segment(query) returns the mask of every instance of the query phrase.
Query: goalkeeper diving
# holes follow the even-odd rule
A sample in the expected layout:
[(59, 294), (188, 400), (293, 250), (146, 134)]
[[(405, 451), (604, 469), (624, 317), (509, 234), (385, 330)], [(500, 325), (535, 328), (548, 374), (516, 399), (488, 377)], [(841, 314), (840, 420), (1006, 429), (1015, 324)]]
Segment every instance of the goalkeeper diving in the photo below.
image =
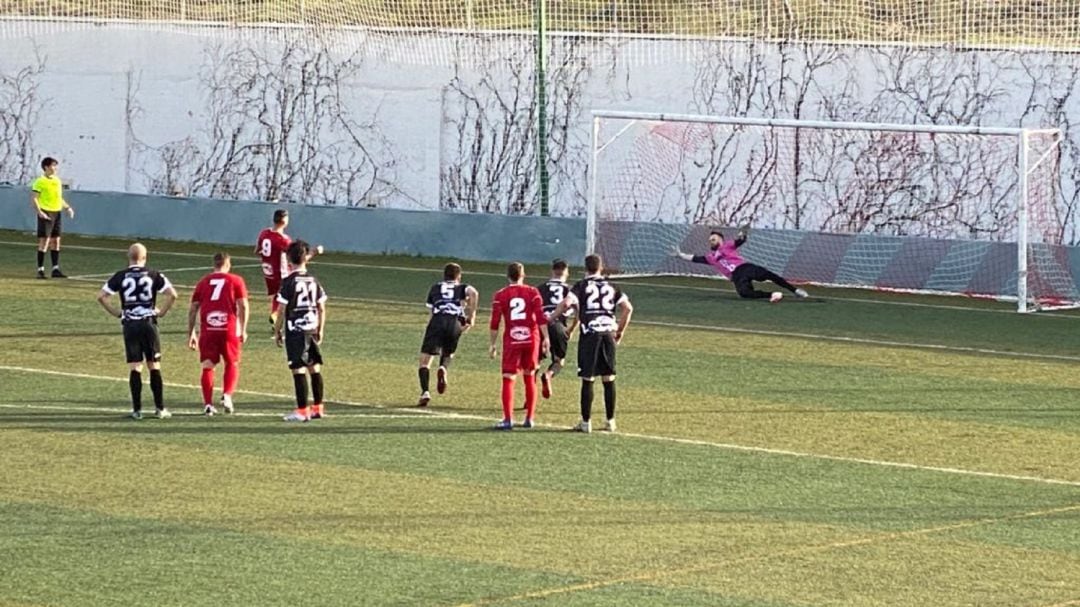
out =
[(800, 299), (809, 296), (805, 290), (796, 287), (779, 275), (761, 266), (746, 261), (737, 250), (747, 241), (747, 232), (743, 227), (733, 240), (727, 240), (719, 230), (712, 230), (708, 238), (709, 251), (704, 255), (695, 255), (684, 253), (677, 247), (671, 253), (685, 261), (710, 265), (732, 282), (738, 295), (742, 298), (753, 299), (769, 298), (771, 302), (780, 302), (784, 295), (779, 291), (769, 292), (755, 289), (753, 282), (771, 282), (791, 292)]

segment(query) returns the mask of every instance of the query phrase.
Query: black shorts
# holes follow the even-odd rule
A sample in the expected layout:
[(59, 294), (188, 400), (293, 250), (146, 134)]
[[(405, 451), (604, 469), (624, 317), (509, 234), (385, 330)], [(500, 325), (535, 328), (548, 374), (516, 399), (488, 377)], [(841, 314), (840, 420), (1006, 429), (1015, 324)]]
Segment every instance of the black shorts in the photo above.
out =
[(422, 354), (449, 356), (456, 352), (463, 327), (460, 317), (443, 314), (432, 315), (426, 328), (421, 348)]
[(569, 338), (568, 327), (562, 321), (556, 320), (548, 323), (548, 329), (550, 345), (550, 355), (553, 360), (563, 360), (566, 358)]
[(123, 325), (123, 330), (126, 358), (127, 363), (156, 362), (161, 361), (161, 349), (159, 331), (156, 322), (152, 320), (131, 321)]
[(616, 375), (616, 346), (614, 334), (609, 332), (603, 333), (590, 333), (581, 335), (578, 345), (578, 376), (584, 378), (612, 376)]
[(62, 212), (57, 211), (55, 212), (45, 212), (48, 218), (43, 218), (39, 215), (37, 219), (37, 238), (57, 238), (61, 236), (62, 220)]
[(285, 350), (289, 368), (294, 370), (324, 363), (318, 343), (316, 343), (314, 334), (302, 332), (286, 331), (284, 338)]

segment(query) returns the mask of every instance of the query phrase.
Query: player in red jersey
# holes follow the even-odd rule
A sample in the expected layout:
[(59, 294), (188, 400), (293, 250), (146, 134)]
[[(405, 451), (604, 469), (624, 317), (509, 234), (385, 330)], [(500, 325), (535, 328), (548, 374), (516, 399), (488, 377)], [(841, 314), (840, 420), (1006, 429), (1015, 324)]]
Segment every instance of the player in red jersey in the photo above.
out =
[[(202, 278), (197, 285), (192, 295), (188, 318), (189, 348), (198, 349), (202, 368), (201, 381), (204, 404), (204, 414), (209, 416), (218, 413), (212, 403), (214, 381), (214, 369), (220, 361), (224, 361), (224, 379), (222, 405), (226, 413), (232, 413), (234, 409), (232, 397), (238, 383), (241, 344), (247, 340), (247, 326), (249, 315), (248, 293), (245, 283), (241, 277), (230, 273), (231, 261), (228, 253), (214, 254), (214, 271)], [(196, 320), (199, 320), (199, 330), (196, 334)]]
[[(270, 300), (270, 324), (274, 325), (280, 305), (277, 298), (283, 280), (290, 272), (290, 267), (286, 258), (286, 251), (293, 240), (284, 232), (290, 222), (287, 209), (277, 209), (273, 215), (273, 226), (262, 230), (258, 236), (255, 248), (255, 252), (261, 259), (264, 278)], [(318, 245), (309, 252), (307, 259), (323, 253), (323, 245)]]
[(262, 230), (258, 236), (255, 248), (255, 252), (261, 259), (264, 278), (268, 295), (270, 299), (270, 322), (272, 326), (275, 322), (279, 306), (277, 296), (280, 290), (282, 279), (288, 275), (288, 266), (285, 256), (285, 252), (293, 240), (284, 232), (289, 222), (289, 216), (287, 210), (283, 209), (274, 210), (273, 219), (273, 226)]
[(492, 308), (490, 354), (493, 359), (496, 355), (500, 323), (504, 321), (502, 365), (502, 396), (503, 420), (495, 428), (501, 430), (510, 430), (513, 426), (512, 417), (515, 381), (518, 374), (522, 372), (525, 389), (526, 418), (521, 427), (531, 428), (534, 422), (536, 395), (535, 372), (539, 364), (539, 354), (547, 352), (549, 345), (547, 319), (543, 310), (543, 302), (539, 291), (534, 287), (524, 284), (524, 269), (521, 263), (514, 262), (508, 266), (507, 275), (510, 285), (500, 290), (494, 295)]

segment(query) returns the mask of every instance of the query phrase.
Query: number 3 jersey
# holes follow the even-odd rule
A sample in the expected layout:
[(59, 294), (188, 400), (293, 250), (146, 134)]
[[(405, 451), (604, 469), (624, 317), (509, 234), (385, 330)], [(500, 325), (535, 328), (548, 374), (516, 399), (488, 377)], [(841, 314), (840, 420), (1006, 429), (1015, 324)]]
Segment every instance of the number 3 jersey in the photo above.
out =
[(139, 266), (132, 266), (126, 269), (116, 272), (101, 288), (108, 294), (119, 294), (122, 312), (121, 321), (125, 323), (156, 319), (156, 295), (172, 288), (171, 282), (162, 274), (155, 270)]
[(543, 309), (543, 302), (539, 291), (533, 286), (512, 284), (498, 291), (493, 297), (490, 330), (498, 330), (501, 321), (505, 321), (506, 327), (503, 336), (504, 346), (519, 345), (523, 346), (538, 343), (540, 326), (546, 325), (547, 321)]
[(285, 330), (291, 332), (315, 333), (319, 325), (319, 305), (324, 303), (328, 297), (316, 278), (305, 271), (294, 271), (285, 278), (276, 300), (284, 306)]
[(192, 303), (199, 303), (200, 333), (219, 333), (224, 332), (231, 337), (240, 337), (236, 305), (237, 301), (248, 297), (246, 286), (241, 276), (229, 273), (215, 272), (203, 277), (196, 286), (191, 298)]
[(617, 310), (618, 306), (629, 298), (616, 286), (600, 275), (591, 275), (586, 277), (575, 284), (567, 296), (570, 305), (577, 305), (580, 325), (582, 335), (597, 333), (609, 333), (614, 332), (618, 329)]

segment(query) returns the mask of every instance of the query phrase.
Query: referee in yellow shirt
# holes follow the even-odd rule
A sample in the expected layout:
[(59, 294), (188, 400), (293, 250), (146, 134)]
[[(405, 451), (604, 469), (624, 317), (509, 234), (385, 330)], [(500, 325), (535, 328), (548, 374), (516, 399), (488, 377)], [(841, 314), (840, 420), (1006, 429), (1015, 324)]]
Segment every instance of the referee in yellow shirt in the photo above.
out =
[(74, 218), (74, 210), (63, 198), (62, 183), (57, 174), (58, 161), (51, 157), (45, 157), (41, 162), (43, 173), (31, 183), (31, 202), (37, 217), (37, 234), (38, 238), (37, 261), (37, 278), (45, 279), (44, 255), (47, 249), (51, 252), (52, 269), (51, 276), (55, 278), (66, 278), (60, 268), (59, 262), (62, 212), (66, 210), (71, 218)]

